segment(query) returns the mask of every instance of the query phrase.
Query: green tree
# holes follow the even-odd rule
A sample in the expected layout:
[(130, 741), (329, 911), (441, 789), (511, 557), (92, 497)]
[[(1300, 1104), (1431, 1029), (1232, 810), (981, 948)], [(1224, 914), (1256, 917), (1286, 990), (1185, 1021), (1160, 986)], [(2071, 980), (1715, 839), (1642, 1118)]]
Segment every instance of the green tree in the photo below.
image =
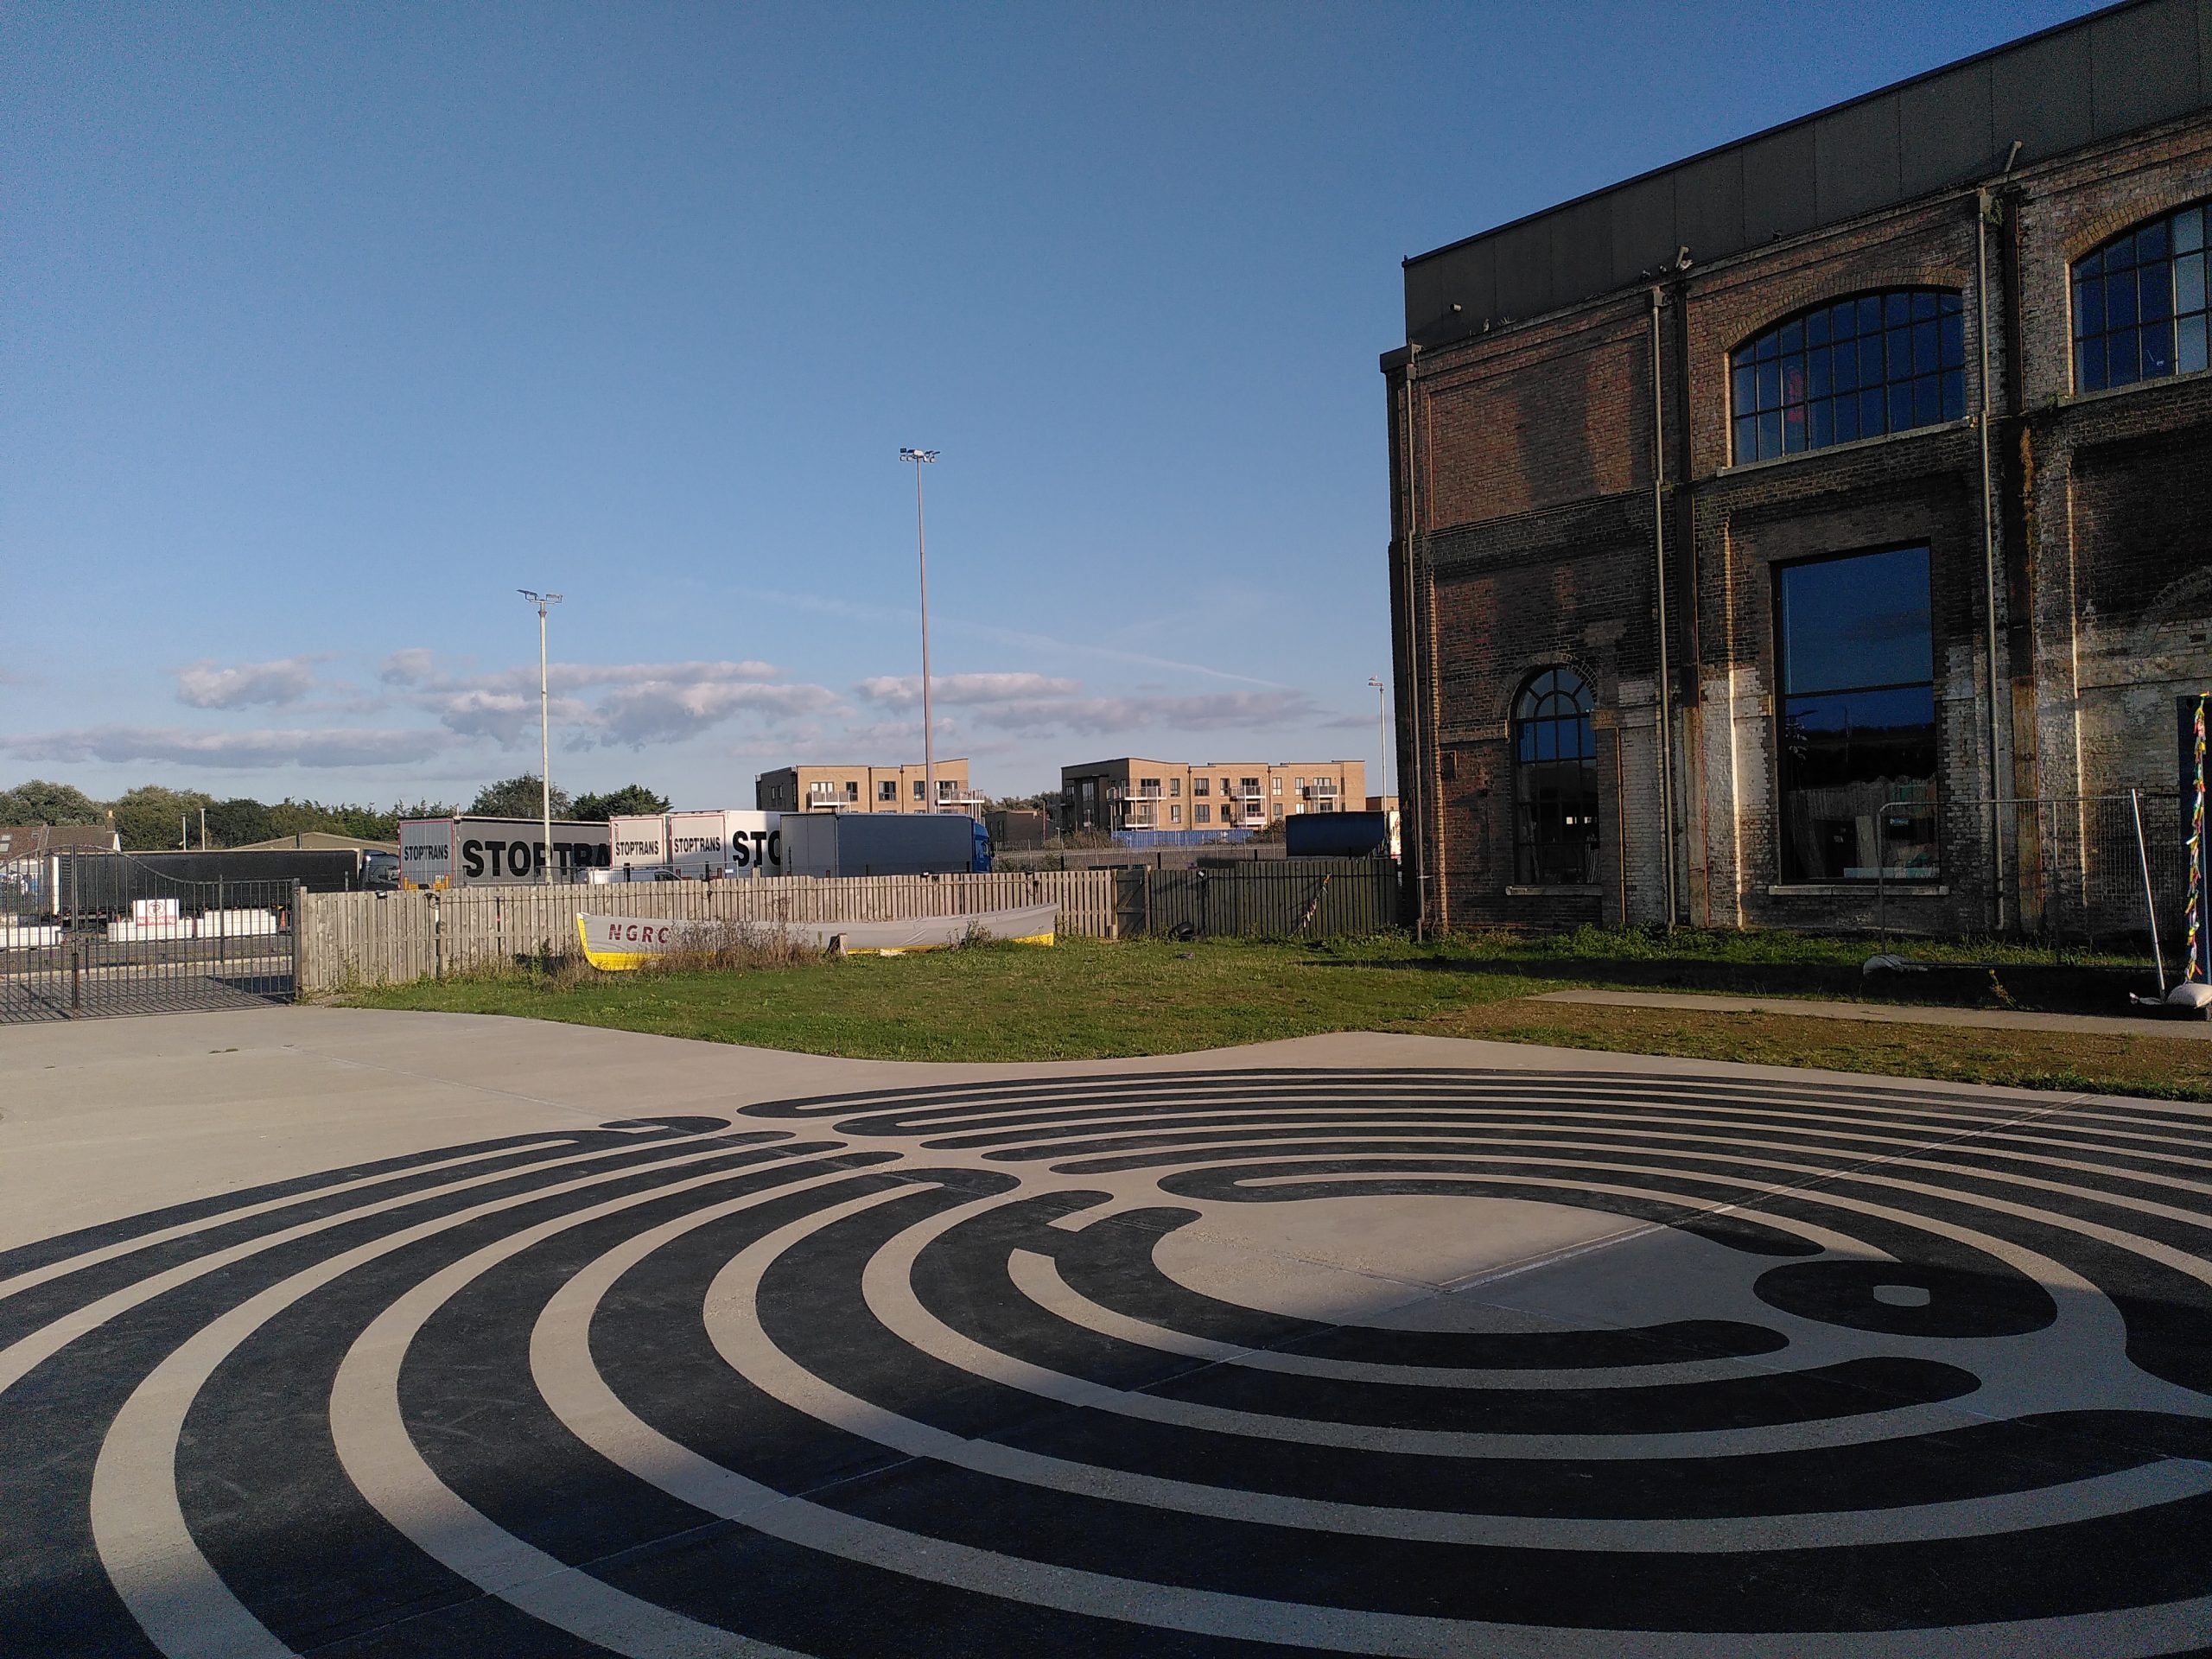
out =
[(34, 779), (14, 788), (0, 791), (0, 824), (99, 824), (105, 823), (105, 808), (73, 785)]
[(668, 798), (658, 794), (640, 784), (632, 783), (605, 793), (587, 792), (575, 798), (571, 812), (575, 822), (606, 822), (616, 816), (644, 816), (667, 812), (671, 804)]
[(128, 791), (112, 804), (113, 819), (125, 850), (158, 850), (179, 848), (181, 835), (188, 833), (192, 845), (198, 845), (200, 808), (214, 805), (211, 797), (200, 791), (175, 790), (150, 784)]
[[(541, 780), (537, 774), (525, 773), (487, 785), (479, 792), (467, 810), (474, 816), (523, 819), (533, 819), (541, 816)], [(556, 785), (550, 793), (553, 817), (566, 818), (571, 808), (571, 799), (567, 792)]]
[(207, 810), (207, 823), (211, 843), (223, 847), (236, 847), (268, 839), (279, 833), (273, 826), (270, 808), (252, 798), (235, 798), (210, 804)]

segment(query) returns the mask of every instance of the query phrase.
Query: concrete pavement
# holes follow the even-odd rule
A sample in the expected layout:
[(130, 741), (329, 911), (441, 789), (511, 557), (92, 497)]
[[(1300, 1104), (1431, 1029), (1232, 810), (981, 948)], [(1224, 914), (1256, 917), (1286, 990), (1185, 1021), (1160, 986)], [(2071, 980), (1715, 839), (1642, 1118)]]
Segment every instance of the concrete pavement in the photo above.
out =
[(1342, 1035), (1174, 1058), (1034, 1067), (860, 1064), (494, 1018), (301, 1007), (0, 1030), (0, 1653), (678, 1654), (2133, 1655), (2190, 1651), (2212, 1630), (2212, 1116), (2204, 1109), (1405, 1037)]

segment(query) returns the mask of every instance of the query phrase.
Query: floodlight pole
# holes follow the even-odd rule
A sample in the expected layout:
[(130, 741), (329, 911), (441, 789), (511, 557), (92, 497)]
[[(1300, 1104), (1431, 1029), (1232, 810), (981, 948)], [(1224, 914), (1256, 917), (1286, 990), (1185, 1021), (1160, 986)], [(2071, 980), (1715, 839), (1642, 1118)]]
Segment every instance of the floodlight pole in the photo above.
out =
[(1378, 782), (1377, 797), (1378, 802), (1387, 803), (1389, 774), (1388, 708), (1388, 685), (1381, 677), (1371, 677), (1368, 683), (1378, 692), (1378, 753), (1382, 768)]
[(541, 687), (541, 788), (543, 885), (552, 884), (554, 856), (550, 834), (550, 703), (547, 652), (547, 614), (550, 606), (561, 601), (563, 595), (557, 593), (543, 593), (524, 589), (517, 590), (536, 606), (539, 622)]
[(918, 563), (919, 576), (922, 660), (922, 699), (925, 734), (925, 811), (933, 814), (938, 810), (933, 758), (933, 728), (928, 627), (925, 538), (922, 466), (937, 461), (938, 451), (902, 447), (899, 458), (916, 464)]

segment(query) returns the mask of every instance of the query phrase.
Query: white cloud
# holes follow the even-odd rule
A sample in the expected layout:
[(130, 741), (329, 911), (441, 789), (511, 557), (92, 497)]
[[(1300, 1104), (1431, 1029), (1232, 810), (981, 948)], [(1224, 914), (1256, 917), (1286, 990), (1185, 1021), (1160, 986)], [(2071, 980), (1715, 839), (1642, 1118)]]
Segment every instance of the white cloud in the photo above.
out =
[[(1300, 690), (1266, 689), (1175, 695), (1152, 690), (1125, 695), (1085, 695), (1081, 682), (1025, 672), (954, 674), (932, 680), (936, 707), (959, 709), (969, 725), (1036, 739), (1062, 734), (1093, 737), (1141, 732), (1264, 731), (1293, 727), (1330, 728), (1359, 725), (1359, 717), (1332, 714)], [(860, 682), (855, 689), (862, 699), (889, 709), (912, 710), (920, 702), (918, 677), (880, 677)], [(898, 729), (876, 726), (871, 733)]]
[(435, 729), (262, 729), (231, 732), (118, 724), (0, 740), (0, 747), (31, 760), (114, 763), (157, 761), (230, 769), (287, 766), (331, 768), (407, 763), (424, 760), (447, 746), (448, 735)]
[(434, 654), (427, 648), (410, 648), (393, 652), (386, 658), (381, 666), (380, 677), (385, 683), (404, 686), (423, 683), (431, 678), (434, 672)]
[[(784, 681), (776, 664), (750, 659), (619, 664), (552, 663), (547, 671), (551, 715), (566, 744), (632, 745), (685, 739), (741, 715), (772, 726), (838, 705), (836, 695), (818, 685)], [(396, 652), (384, 664), (383, 677), (449, 730), (513, 747), (532, 735), (539, 720), (539, 682), (535, 664), (476, 675), (441, 669), (428, 650)]]
[[(1080, 682), (1026, 672), (982, 672), (931, 677), (932, 702), (944, 705), (976, 705), (1073, 696), (1081, 690)], [(863, 698), (896, 707), (914, 707), (920, 702), (920, 680), (918, 677), (876, 677), (860, 682), (855, 689)]]
[(773, 725), (834, 706), (838, 700), (828, 689), (808, 683), (763, 683), (712, 679), (645, 681), (624, 686), (607, 696), (589, 719), (601, 732), (603, 743), (639, 745), (654, 740), (672, 741), (690, 736), (738, 714), (749, 714)]
[(229, 709), (260, 705), (281, 706), (298, 702), (313, 690), (315, 656), (301, 656), (270, 661), (224, 666), (207, 661), (195, 663), (178, 673), (178, 701), (190, 707)]

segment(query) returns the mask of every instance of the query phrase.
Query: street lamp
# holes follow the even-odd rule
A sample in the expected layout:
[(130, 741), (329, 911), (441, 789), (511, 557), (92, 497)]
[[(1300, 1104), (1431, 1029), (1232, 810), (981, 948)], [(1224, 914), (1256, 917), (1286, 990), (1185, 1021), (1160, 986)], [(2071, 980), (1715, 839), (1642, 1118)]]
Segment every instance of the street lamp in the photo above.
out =
[(1368, 683), (1378, 692), (1378, 750), (1382, 768), (1377, 795), (1378, 801), (1387, 802), (1389, 773), (1389, 747), (1387, 730), (1388, 686), (1384, 680), (1371, 676)]
[(546, 633), (548, 607), (562, 601), (563, 594), (517, 589), (528, 601), (536, 605), (539, 624), (541, 685), (541, 767), (543, 880), (549, 886), (552, 881), (553, 852), (550, 833), (550, 702), (548, 684)]
[(925, 732), (925, 811), (934, 813), (938, 810), (933, 760), (933, 726), (931, 709), (927, 605), (925, 537), (923, 500), (922, 467), (938, 460), (938, 451), (903, 447), (899, 452), (900, 460), (916, 464), (918, 563), (919, 572), (922, 657), (922, 694)]

